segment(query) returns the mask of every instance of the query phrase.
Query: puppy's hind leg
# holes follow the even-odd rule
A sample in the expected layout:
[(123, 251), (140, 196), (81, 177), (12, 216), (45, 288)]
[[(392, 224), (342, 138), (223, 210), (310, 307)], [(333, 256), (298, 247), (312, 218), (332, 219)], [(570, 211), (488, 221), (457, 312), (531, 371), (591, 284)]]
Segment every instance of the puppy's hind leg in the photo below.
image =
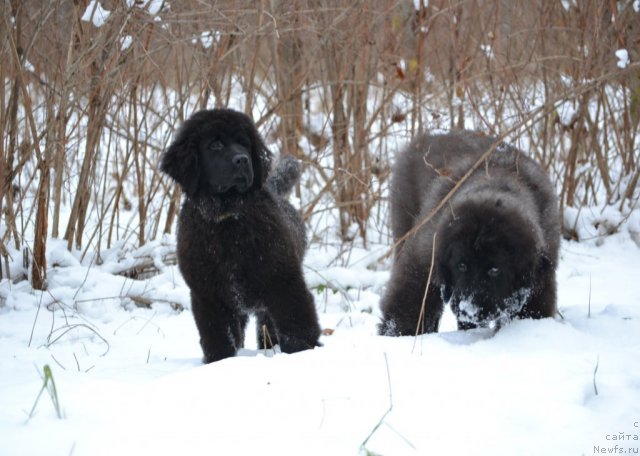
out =
[(279, 277), (273, 284), (265, 301), (272, 325), (277, 333), (277, 342), (284, 353), (292, 353), (320, 346), (319, 340), (320, 332), (314, 301), (304, 282), (301, 271), (286, 277)]
[(208, 363), (235, 356), (238, 346), (240, 334), (244, 337), (244, 325), (241, 334), (239, 316), (233, 311), (222, 303), (209, 300), (203, 300), (192, 293), (192, 310), (200, 336), (200, 342), (203, 352), (203, 362)]

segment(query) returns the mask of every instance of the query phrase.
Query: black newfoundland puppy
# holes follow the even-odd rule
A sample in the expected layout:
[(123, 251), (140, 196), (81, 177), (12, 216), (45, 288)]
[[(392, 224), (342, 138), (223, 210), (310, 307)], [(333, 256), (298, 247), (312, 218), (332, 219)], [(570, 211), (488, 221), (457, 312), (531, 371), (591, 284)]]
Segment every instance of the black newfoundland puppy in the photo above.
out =
[[(393, 171), (391, 189), (392, 231), (396, 245), (391, 280), (381, 302), (383, 320), (379, 328), (382, 335), (408, 335), (437, 331), (444, 304), (449, 303), (457, 319), (459, 329), (482, 327), (498, 328), (513, 318), (539, 318), (555, 316), (556, 310), (556, 287), (555, 270), (557, 266), (560, 234), (557, 200), (552, 184), (541, 168), (518, 149), (478, 133), (462, 131), (443, 135), (424, 135), (416, 138), (398, 158)], [(429, 216), (443, 199), (482, 156), (489, 149), (494, 149), (436, 214), (402, 242), (402, 238)], [(426, 288), (431, 271), (430, 287)], [(421, 315), (422, 301), (426, 304)]]
[(288, 353), (309, 349), (318, 345), (320, 331), (313, 299), (304, 282), (302, 263), (306, 242), (304, 223), (299, 214), (284, 198), (296, 182), (300, 174), (298, 162), (291, 157), (283, 159), (273, 175), (268, 178), (271, 156), (251, 119), (242, 113), (227, 109), (198, 111), (182, 125), (162, 159), (161, 170), (178, 182), (186, 196), (178, 220), (177, 243), (179, 269), (191, 291), (192, 308), (206, 363), (233, 356), (244, 344), (244, 334), (249, 312), (256, 313), (258, 322), (258, 340), (261, 348), (279, 344), (282, 351)]

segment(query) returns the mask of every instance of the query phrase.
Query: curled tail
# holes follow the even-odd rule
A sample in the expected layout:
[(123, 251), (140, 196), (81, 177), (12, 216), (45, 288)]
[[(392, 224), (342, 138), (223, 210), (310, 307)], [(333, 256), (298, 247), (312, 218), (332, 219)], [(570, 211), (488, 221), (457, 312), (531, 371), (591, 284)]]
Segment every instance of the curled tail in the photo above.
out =
[(291, 155), (284, 155), (279, 161), (276, 167), (267, 178), (266, 187), (275, 194), (283, 197), (288, 195), (300, 178), (301, 174), (301, 168), (300, 163), (296, 158)]
[(277, 204), (283, 212), (285, 223), (295, 246), (296, 255), (301, 263), (307, 246), (306, 233), (306, 227), (299, 211), (291, 205), (287, 199), (288, 195), (299, 180), (301, 175), (301, 166), (299, 161), (291, 155), (286, 155), (281, 157), (277, 165), (269, 175), (266, 182), (266, 187), (272, 194), (276, 196), (275, 200)]

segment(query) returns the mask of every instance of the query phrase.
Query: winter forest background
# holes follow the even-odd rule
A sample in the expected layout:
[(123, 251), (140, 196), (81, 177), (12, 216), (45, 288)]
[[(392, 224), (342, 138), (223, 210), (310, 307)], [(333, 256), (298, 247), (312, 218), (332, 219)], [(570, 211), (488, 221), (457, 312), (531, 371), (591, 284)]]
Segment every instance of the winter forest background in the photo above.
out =
[[(332, 328), (366, 311), (368, 330), (375, 326), (378, 299), (390, 266), (387, 196), (393, 155), (418, 132), (471, 127), (516, 144), (544, 166), (559, 192), (565, 242), (577, 249), (601, 247), (607, 238), (622, 234), (626, 251), (638, 258), (640, 177), (640, 0), (355, 0), (98, 0), (0, 0), (0, 326), (7, 328), (13, 311), (63, 313), (37, 344), (36, 321), (24, 327), (24, 346), (67, 347), (70, 363), (37, 354), (39, 371), (44, 363), (82, 370), (74, 347), (79, 343), (117, 345), (97, 323), (82, 319), (115, 314), (94, 307), (105, 298), (90, 294), (80, 299), (93, 270), (105, 274), (110, 305), (132, 315), (165, 306), (177, 315), (189, 307), (188, 290), (158, 292), (153, 278), (175, 277), (175, 222), (181, 198), (179, 189), (158, 170), (159, 159), (178, 125), (198, 108), (231, 107), (251, 115), (274, 155), (293, 154), (304, 163), (303, 178), (293, 198), (307, 222), (312, 251), (306, 272), (309, 283), (326, 308), (333, 304), (346, 310), (331, 323)], [(627, 302), (639, 317), (637, 291), (631, 291)], [(634, 373), (628, 388), (638, 394), (640, 376)], [(50, 276), (66, 272), (68, 290)], [(590, 293), (590, 277), (576, 289)], [(193, 358), (198, 356), (197, 337), (192, 336)], [(31, 403), (37, 392), (24, 396)]]
[[(197, 108), (230, 106), (252, 115), (275, 153), (292, 153), (303, 160), (307, 170), (304, 185), (315, 191), (300, 203), (308, 221), (316, 211), (337, 210), (337, 233), (344, 244), (374, 238), (369, 225), (386, 225), (386, 214), (378, 209), (388, 181), (392, 153), (418, 131), (469, 127), (504, 137), (524, 148), (546, 167), (558, 187), (563, 213), (586, 205), (611, 206), (624, 213), (636, 202), (639, 173), (637, 136), (640, 117), (640, 71), (637, 52), (640, 36), (637, 5), (630, 1), (381, 1), (187, 1), (179, 2), (109, 1), (58, 1), (46, 2), (2, 1), (2, 85), (0, 89), (2, 249), (4, 275), (9, 247), (21, 251), (35, 288), (44, 288), (46, 243), (49, 235), (99, 262), (101, 250), (118, 245), (141, 246), (171, 231), (181, 195), (157, 170), (158, 159), (179, 123)], [(567, 237), (580, 237), (570, 218), (564, 228)]]

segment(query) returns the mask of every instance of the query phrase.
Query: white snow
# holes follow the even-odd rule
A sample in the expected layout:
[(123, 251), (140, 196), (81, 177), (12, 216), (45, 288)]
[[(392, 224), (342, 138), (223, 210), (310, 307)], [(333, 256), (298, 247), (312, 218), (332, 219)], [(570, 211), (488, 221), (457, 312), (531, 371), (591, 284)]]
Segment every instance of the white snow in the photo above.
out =
[(429, 0), (413, 0), (414, 8), (416, 11), (420, 10), (422, 4), (424, 4), (424, 6), (426, 9), (429, 5)]
[(218, 42), (220, 39), (220, 33), (215, 31), (205, 31), (198, 36), (192, 39), (191, 42), (196, 45), (199, 40), (205, 49), (210, 48), (213, 44)]
[[(559, 272), (559, 305), (563, 319), (512, 322), (492, 337), (486, 331), (452, 332), (450, 319), (445, 332), (418, 337), (393, 338), (377, 336), (378, 301), (389, 271), (372, 271), (366, 266), (384, 251), (384, 246), (356, 250), (343, 266), (333, 264), (340, 255), (338, 248), (313, 244), (305, 262), (308, 282), (315, 296), (322, 326), (335, 331), (322, 339), (324, 347), (292, 355), (257, 351), (254, 332), (249, 329), (247, 347), (237, 357), (202, 366), (197, 332), (190, 313), (188, 291), (175, 266), (166, 266), (160, 275), (140, 282), (111, 274), (118, 269), (117, 256), (108, 257), (103, 266), (83, 267), (61, 242), (51, 242), (49, 288), (46, 293), (33, 292), (26, 282), (1, 281), (0, 286), (0, 414), (1, 454), (93, 455), (164, 454), (359, 454), (366, 439), (366, 450), (385, 455), (421, 454), (458, 455), (566, 455), (595, 454), (595, 448), (639, 448), (640, 390), (640, 250), (625, 229), (600, 241), (563, 242)], [(42, 366), (51, 366), (64, 418), (58, 419), (48, 393), (43, 393), (29, 422), (27, 417), (42, 386)], [(166, 239), (130, 256), (148, 255), (161, 257), (174, 239)], [(132, 300), (142, 295), (155, 303), (150, 309), (134, 307)], [(177, 313), (166, 303), (179, 301), (187, 310)], [(377, 431), (369, 435), (390, 407)]]
[(120, 41), (121, 41), (121, 50), (124, 51), (128, 49), (132, 45), (133, 41), (133, 37), (129, 35), (125, 35), (127, 36), (122, 37)]
[(488, 44), (480, 44), (480, 47), (481, 49), (489, 59), (491, 59), (495, 58), (495, 56), (492, 45)]
[(465, 299), (462, 299), (459, 304), (461, 316), (462, 321), (474, 323), (478, 321), (476, 319), (479, 308), (473, 304), (473, 296), (470, 296)]
[(617, 66), (622, 69), (626, 68), (629, 64), (630, 62), (628, 52), (626, 49), (619, 49), (615, 51), (615, 56), (616, 56), (618, 60), (617, 62)]
[(167, 0), (125, 0), (125, 4), (130, 8), (133, 7), (137, 7), (143, 9), (147, 8), (148, 13), (153, 16), (157, 15), (165, 4), (168, 6)]
[(92, 0), (88, 5), (81, 19), (82, 21), (87, 22), (92, 22), (95, 27), (101, 27), (106, 21), (110, 15), (110, 11), (103, 8), (101, 4), (96, 0)]

